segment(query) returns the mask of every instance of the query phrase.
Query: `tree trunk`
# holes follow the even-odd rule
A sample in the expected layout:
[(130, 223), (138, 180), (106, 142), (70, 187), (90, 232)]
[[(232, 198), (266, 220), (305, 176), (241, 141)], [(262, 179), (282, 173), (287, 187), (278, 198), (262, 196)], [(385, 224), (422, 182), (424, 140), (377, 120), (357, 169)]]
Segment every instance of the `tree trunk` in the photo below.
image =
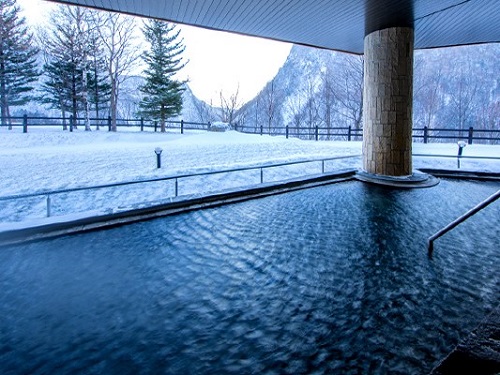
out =
[(77, 99), (76, 94), (77, 96), (76, 87), (76, 77), (73, 73), (72, 78), (72, 105), (73, 125), (73, 129), (77, 129)]
[(116, 77), (111, 77), (111, 85), (110, 102), (111, 126), (112, 131), (116, 131), (117, 113), (117, 82), (115, 78)]
[[(6, 84), (4, 76), (5, 70), (5, 64), (2, 62), (0, 65), (0, 72), (1, 76), (0, 81), (1, 79), (0, 86), (0, 99), (1, 121), (1, 125), (3, 126), (7, 125), (6, 116), (7, 118), (7, 101)], [(4, 51), (0, 52), (0, 57), (4, 58), (3, 57), (3, 52)], [(11, 130), (11, 126), (9, 126), (9, 130)]]
[(95, 59), (94, 60), (94, 74), (95, 90), (94, 95), (95, 105), (96, 123), (96, 130), (100, 130), (99, 110), (99, 95), (98, 80), (98, 76)]

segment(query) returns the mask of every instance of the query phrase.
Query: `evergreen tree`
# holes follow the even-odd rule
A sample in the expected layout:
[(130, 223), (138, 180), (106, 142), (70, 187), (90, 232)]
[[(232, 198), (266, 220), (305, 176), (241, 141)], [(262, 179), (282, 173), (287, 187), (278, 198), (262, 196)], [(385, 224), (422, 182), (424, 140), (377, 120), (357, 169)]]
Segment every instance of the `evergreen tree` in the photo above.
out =
[(0, 0), (0, 98), (1, 124), (5, 125), (10, 114), (10, 107), (24, 105), (31, 100), (30, 93), (33, 89), (32, 83), (35, 82), (40, 74), (36, 68), (36, 57), (39, 51), (33, 44), (33, 38), (26, 25), (25, 18), (19, 16), (20, 10), (16, 3), (16, 0)]
[[(92, 26), (89, 31), (89, 70), (87, 73), (87, 77), (88, 97), (89, 103), (94, 112), (97, 119), (103, 116), (102, 112), (108, 109), (111, 95), (111, 86), (106, 71), (106, 61), (102, 44), (99, 30), (101, 26), (94, 14), (98, 14), (98, 12), (93, 12), (89, 20), (91, 22)], [(99, 124), (97, 124), (97, 130), (99, 130)]]
[(55, 60), (44, 64), (45, 81), (42, 86), (42, 90), (44, 94), (37, 98), (40, 103), (48, 104), (51, 109), (57, 109), (61, 111), (64, 123), (63, 130), (67, 129), (65, 120), (66, 118), (66, 113), (71, 110), (71, 99), (69, 93), (70, 84), (67, 75), (66, 75), (69, 69), (66, 62), (59, 60)]
[[(88, 81), (92, 81), (91, 77), (92, 68), (89, 56), (90, 52), (89, 28), (87, 15), (88, 10), (80, 7), (70, 6), (61, 6), (52, 16), (52, 23), (53, 27), (43, 39), (47, 63), (43, 66), (47, 78), (43, 85), (44, 94), (52, 95), (42, 100), (55, 108), (60, 109), (64, 117), (67, 110), (76, 120), (82, 111), (87, 118), (89, 108), (87, 99), (90, 91)], [(90, 130), (87, 123), (86, 129)]]
[(165, 132), (165, 121), (170, 117), (178, 115), (182, 110), (182, 94), (185, 82), (174, 79), (175, 74), (185, 66), (181, 56), (185, 49), (182, 39), (179, 39), (180, 30), (176, 30), (176, 26), (163, 21), (155, 20), (151, 20), (145, 24), (143, 31), (146, 39), (150, 44), (150, 50), (143, 53), (143, 59), (148, 66), (144, 72), (145, 76), (145, 83), (140, 89), (144, 96), (140, 103), (141, 115), (159, 121), (161, 128), (161, 132)]

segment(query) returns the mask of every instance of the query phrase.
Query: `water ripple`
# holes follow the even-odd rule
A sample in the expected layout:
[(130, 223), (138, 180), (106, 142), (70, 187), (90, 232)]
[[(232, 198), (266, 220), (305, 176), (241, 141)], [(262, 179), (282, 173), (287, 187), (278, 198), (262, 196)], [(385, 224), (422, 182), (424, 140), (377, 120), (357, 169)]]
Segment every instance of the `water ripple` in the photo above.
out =
[(500, 209), (494, 204), (437, 241), (434, 260), (426, 258), (426, 237), (499, 188), (498, 184), (442, 181), (436, 188), (410, 191), (390, 190), (351, 182), (296, 192), (129, 225), (123, 227), (3, 249), (0, 253), (0, 313), (3, 318), (0, 328), (0, 368), (3, 373), (277, 373), (354, 374), (425, 373), (499, 302), (500, 279), (497, 273), (499, 225)]

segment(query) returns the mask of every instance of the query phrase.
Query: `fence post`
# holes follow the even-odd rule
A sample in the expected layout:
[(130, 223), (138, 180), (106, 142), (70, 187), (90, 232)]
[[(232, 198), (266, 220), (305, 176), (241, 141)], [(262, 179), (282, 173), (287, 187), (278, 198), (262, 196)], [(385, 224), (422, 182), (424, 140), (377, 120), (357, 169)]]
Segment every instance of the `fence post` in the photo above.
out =
[(290, 138), (289, 137), (289, 127), (290, 126), (286, 125), (286, 139)]
[(352, 128), (350, 125), (348, 128), (348, 141), (351, 141), (352, 133)]
[(473, 127), (469, 127), (468, 136), (468, 143), (470, 146), (473, 142)]
[(27, 114), (24, 114), (23, 117), (23, 133), (27, 133), (28, 129), (27, 116)]
[(184, 123), (183, 119), (181, 119), (180, 126), (180, 130), (181, 134), (184, 134)]
[(319, 137), (319, 127), (320, 126), (316, 125), (315, 130), (315, 140), (318, 141)]
[(423, 138), (424, 136), (423, 140), (424, 138), (424, 144), (427, 144), (428, 142), (428, 127), (426, 126), (424, 126), (424, 133)]
[(158, 122), (156, 121), (154, 121), (154, 132), (158, 132), (157, 131)]
[(261, 125), (260, 128), (260, 134), (262, 137), (263, 133), (263, 125)]
[(47, 217), (50, 217), (51, 215), (51, 199), (49, 194), (48, 193), (46, 203), (46, 207)]
[(70, 115), (70, 132), (73, 132), (74, 123), (74, 119), (73, 115)]
[(111, 123), (111, 116), (108, 116), (108, 120), (107, 118), (108, 124), (108, 131), (111, 131), (112, 128)]
[(144, 129), (144, 120), (141, 116), (140, 123), (140, 127), (141, 133)]

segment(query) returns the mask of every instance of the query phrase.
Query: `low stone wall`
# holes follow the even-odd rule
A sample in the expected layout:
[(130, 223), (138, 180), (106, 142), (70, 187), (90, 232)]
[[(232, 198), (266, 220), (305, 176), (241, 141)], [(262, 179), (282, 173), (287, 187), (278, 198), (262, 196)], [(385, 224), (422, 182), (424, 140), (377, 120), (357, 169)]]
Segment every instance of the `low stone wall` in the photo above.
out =
[(471, 374), (480, 375), (494, 375), (500, 373), (500, 305), (464, 340), (432, 371), (431, 375)]

